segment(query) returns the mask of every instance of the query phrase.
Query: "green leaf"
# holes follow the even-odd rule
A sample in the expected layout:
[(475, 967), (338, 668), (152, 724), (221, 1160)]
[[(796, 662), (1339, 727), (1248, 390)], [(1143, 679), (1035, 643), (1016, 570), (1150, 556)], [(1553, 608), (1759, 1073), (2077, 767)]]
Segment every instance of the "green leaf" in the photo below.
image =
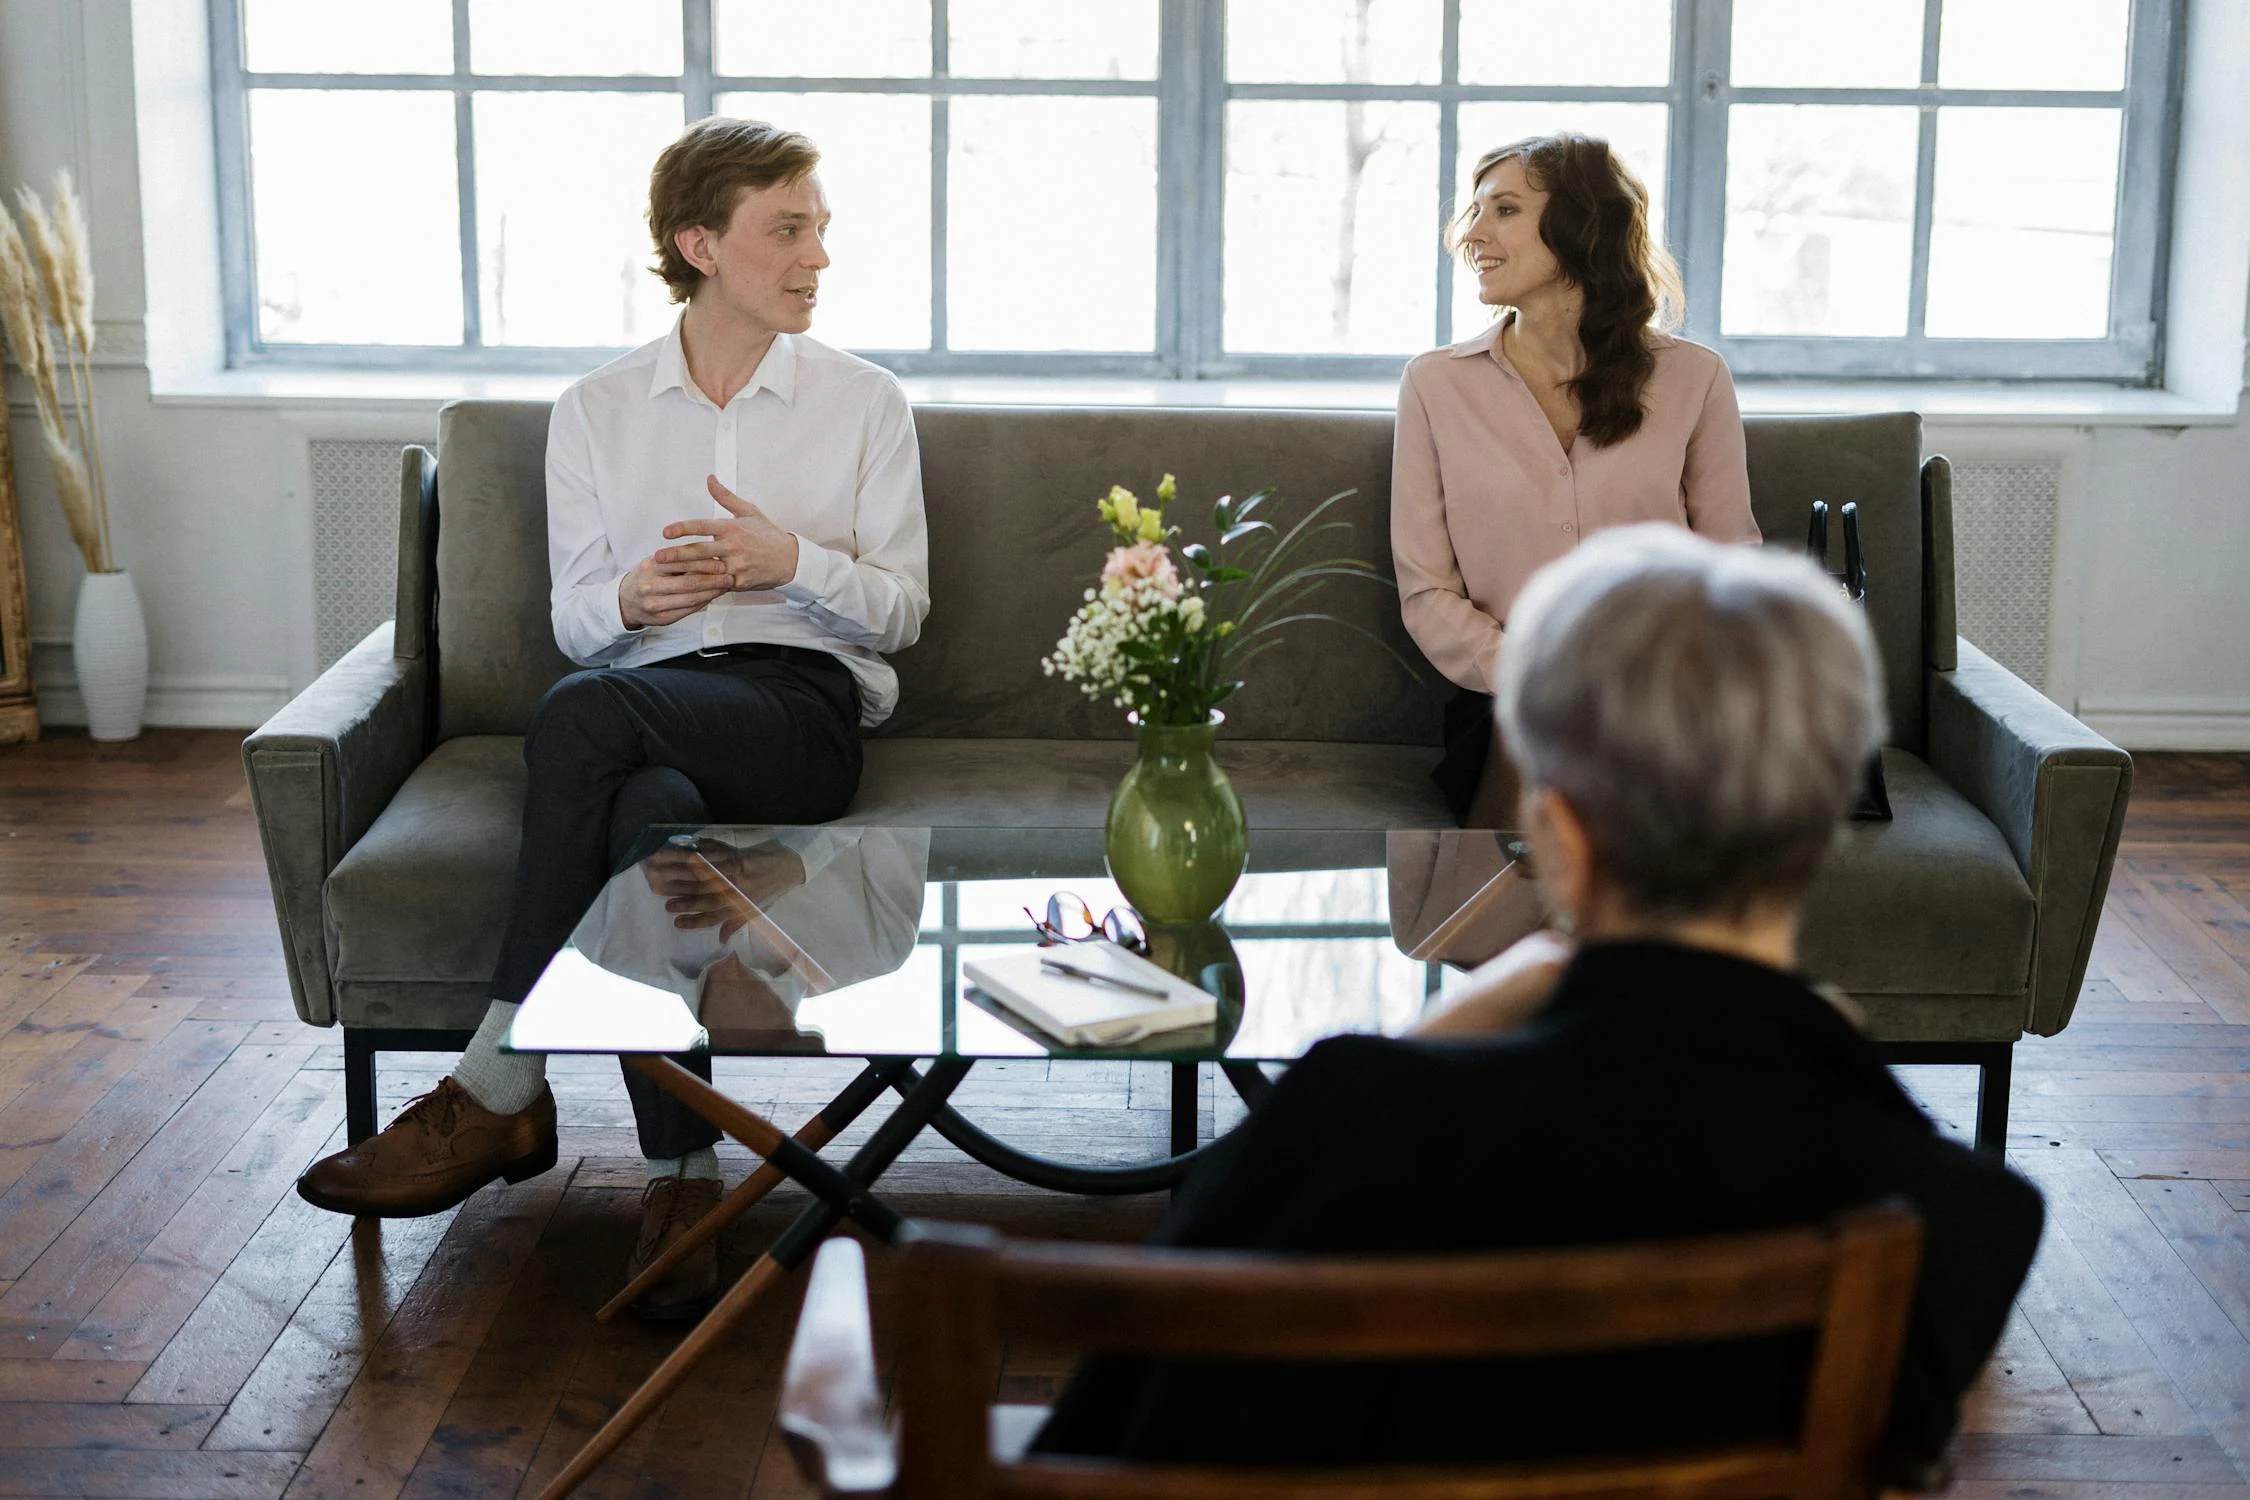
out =
[(1214, 529), (1223, 532), (1233, 524), (1231, 496), (1223, 495), (1214, 503), (1213, 514)]
[(1262, 521), (1240, 521), (1221, 534), (1220, 541), (1222, 546), (1231, 545), (1245, 537), (1258, 533), (1275, 534), (1275, 528), (1269, 523)]
[(1215, 585), (1237, 582), (1251, 576), (1248, 570), (1230, 565), (1211, 568), (1206, 571), (1206, 582)]
[(1212, 567), (1210, 549), (1203, 543), (1193, 543), (1182, 549), (1182, 556), (1208, 576)]

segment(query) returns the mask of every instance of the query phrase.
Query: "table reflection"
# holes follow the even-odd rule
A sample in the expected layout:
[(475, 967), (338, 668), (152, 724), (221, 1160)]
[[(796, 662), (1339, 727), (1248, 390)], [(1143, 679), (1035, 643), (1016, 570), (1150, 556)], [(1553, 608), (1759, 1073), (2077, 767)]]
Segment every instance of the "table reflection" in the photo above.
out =
[(572, 948), (603, 971), (677, 994), (711, 1035), (714, 1046), (754, 1048), (804, 1033), (796, 1018), (806, 999), (895, 973), (915, 952), (929, 860), (929, 831), (900, 828), (721, 828), (673, 832), (636, 865), (605, 885), (572, 936)]
[(650, 854), (609, 882), (535, 993), (532, 1050), (679, 1051), (678, 1031), (705, 1031), (713, 1051), (760, 1055), (1213, 1058), (1288, 1061), (1328, 1034), (1404, 1032), (1495, 938), (1492, 899), (1509, 854), (1503, 838), (1487, 833), (1253, 833), (1250, 867), (1213, 925), (1152, 931), (1155, 961), (1222, 998), (1219, 1023), (1103, 1053), (1064, 1048), (979, 1002), (960, 971), (965, 959), (1034, 941), (1029, 918), (1058, 889), (1079, 893), (1099, 912), (1123, 900), (1102, 872), (1099, 830), (967, 830), (834, 827), (651, 829)]

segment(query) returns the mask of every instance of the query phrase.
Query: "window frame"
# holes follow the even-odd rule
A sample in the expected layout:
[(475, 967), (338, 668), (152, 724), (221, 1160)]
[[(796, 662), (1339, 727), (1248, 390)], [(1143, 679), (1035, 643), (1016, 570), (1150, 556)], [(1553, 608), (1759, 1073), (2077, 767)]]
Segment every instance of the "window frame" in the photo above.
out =
[[(683, 72), (673, 76), (472, 74), (469, 70), (470, 0), (451, 0), (454, 72), (403, 74), (251, 73), (244, 62), (242, 0), (208, 0), (224, 341), (228, 366), (576, 374), (617, 355), (619, 347), (494, 346), (482, 343), (473, 96), (481, 91), (677, 93), (688, 121), (705, 116), (720, 93), (860, 93), (926, 96), (931, 106), (931, 347), (856, 351), (902, 375), (1042, 375), (1190, 379), (1394, 379), (1408, 355), (1228, 352), (1223, 343), (1225, 120), (1230, 100), (1355, 100), (1433, 102), (1438, 108), (1436, 211), (1430, 226), (1435, 305), (1430, 347), (1452, 342), (1453, 269), (1438, 242), (1454, 206), (1459, 105), (1483, 101), (1664, 103), (1669, 109), (1665, 230), (1690, 291), (1684, 335), (1718, 349), (1739, 377), (1892, 380), (2090, 380), (2141, 386), (2157, 384), (2163, 350), (2161, 321), (2184, 52), (2181, 0), (2129, 0), (2128, 76), (2122, 91), (1963, 90), (1937, 86), (1939, 0), (1924, 0), (1921, 85), (1894, 89), (1735, 88), (1729, 81), (1733, 0), (1674, 0), (1670, 79), (1650, 86), (1492, 86), (1459, 83), (1460, 0), (1442, 0), (1440, 81), (1417, 85), (1240, 83), (1225, 78), (1225, 0), (1159, 0), (1158, 75), (1152, 80), (951, 78), (948, 67), (948, 0), (931, 0), (931, 73), (906, 79), (723, 75), (714, 72), (712, 0), (681, 0)], [(1148, 352), (962, 351), (946, 348), (948, 118), (951, 99), (997, 94), (1152, 98), (1157, 106), (1156, 329)], [(249, 154), (249, 93), (265, 88), (442, 92), (454, 98), (464, 337), (459, 345), (270, 344), (258, 334)], [(1908, 331), (1894, 338), (1727, 336), (1720, 331), (1728, 109), (1737, 103), (1909, 105), (1920, 111)], [(2122, 110), (2108, 338), (2097, 340), (1928, 339), (1924, 334), (1938, 108), (1963, 105), (2103, 107)]]

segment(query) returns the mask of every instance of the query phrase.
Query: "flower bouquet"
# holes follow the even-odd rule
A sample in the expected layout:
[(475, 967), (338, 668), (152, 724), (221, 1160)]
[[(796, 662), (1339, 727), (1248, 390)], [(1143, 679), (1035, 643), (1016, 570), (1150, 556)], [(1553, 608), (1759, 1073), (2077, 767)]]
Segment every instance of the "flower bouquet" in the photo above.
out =
[(1176, 497), (1175, 476), (1165, 474), (1150, 505), (1119, 485), (1098, 502), (1098, 514), (1114, 540), (1098, 581), (1041, 668), (1128, 712), (1139, 736), (1139, 759), (1112, 797), (1104, 842), (1112, 876), (1145, 919), (1162, 924), (1199, 922), (1215, 912), (1238, 879), (1247, 853), (1247, 830), (1238, 797), (1210, 754), (1223, 703), (1241, 689), (1248, 667), (1301, 621), (1325, 621), (1369, 636), (1413, 672), (1389, 644), (1352, 622), (1305, 607), (1331, 578), (1396, 588), (1372, 563), (1356, 558), (1307, 556), (1315, 539), (1350, 527), (1328, 513), (1353, 492), (1333, 494), (1283, 531), (1259, 512), (1275, 504), (1273, 490), (1263, 490), (1239, 502), (1223, 495), (1212, 508), (1217, 544), (1173, 545), (1180, 531), (1163, 514)]

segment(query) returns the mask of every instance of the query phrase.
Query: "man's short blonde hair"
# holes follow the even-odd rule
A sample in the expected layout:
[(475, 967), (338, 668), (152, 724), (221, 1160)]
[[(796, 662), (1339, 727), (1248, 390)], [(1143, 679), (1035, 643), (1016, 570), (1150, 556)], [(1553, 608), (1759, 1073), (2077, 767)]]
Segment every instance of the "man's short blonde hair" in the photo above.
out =
[(1878, 657), (1861, 611), (1807, 558), (1707, 541), (1675, 525), (1653, 524), (1607, 530), (1533, 576), (1509, 613), (1495, 710), (1526, 787), (1559, 791), (1586, 827), (1598, 869), (1641, 917), (1672, 919), (1739, 913), (1764, 898), (1795, 899), (1809, 883), (1885, 729)]
[(806, 136), (760, 121), (711, 116), (691, 126), (659, 155), (651, 174), (647, 219), (658, 259), (652, 270), (668, 284), (672, 303), (688, 302), (704, 277), (678, 250), (676, 239), (681, 231), (698, 226), (716, 232), (725, 228), (742, 192), (793, 182), (814, 170), (819, 160), (819, 151)]

